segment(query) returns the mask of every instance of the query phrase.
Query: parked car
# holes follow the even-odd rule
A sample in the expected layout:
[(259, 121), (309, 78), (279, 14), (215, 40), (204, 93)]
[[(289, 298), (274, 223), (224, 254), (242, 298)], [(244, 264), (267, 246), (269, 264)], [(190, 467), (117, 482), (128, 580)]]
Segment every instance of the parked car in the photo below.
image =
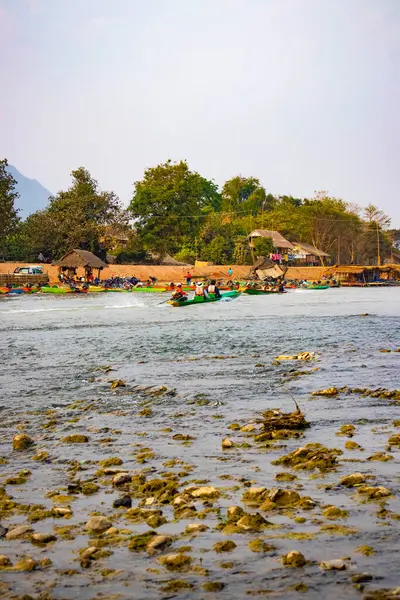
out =
[(44, 274), (44, 270), (42, 266), (26, 266), (22, 267), (18, 267), (14, 270), (14, 274), (19, 275), (27, 275), (25, 274), (34, 275), (39, 275)]

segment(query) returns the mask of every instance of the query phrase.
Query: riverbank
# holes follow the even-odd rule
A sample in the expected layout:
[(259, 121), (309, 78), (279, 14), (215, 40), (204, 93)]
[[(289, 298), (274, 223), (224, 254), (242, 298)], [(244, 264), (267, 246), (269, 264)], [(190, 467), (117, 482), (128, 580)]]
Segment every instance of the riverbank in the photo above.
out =
[[(166, 283), (172, 281), (176, 282), (180, 281), (184, 282), (188, 267), (165, 266), (137, 265), (109, 265), (102, 273), (102, 278), (121, 277), (130, 277), (135, 276), (144, 281), (151, 277), (156, 277), (158, 281)], [(301, 280), (319, 280), (326, 269), (322, 267), (290, 267), (286, 276), (287, 279)], [(214, 266), (190, 267), (189, 269), (193, 277), (208, 276), (212, 274), (222, 278), (228, 279), (228, 270), (229, 266), (223, 265), (212, 265)], [(233, 279), (243, 279), (249, 272), (251, 268), (249, 265), (232, 265)], [(0, 264), (0, 273), (13, 273), (16, 268), (24, 265), (27, 263), (15, 262), (5, 262)], [(43, 265), (45, 270), (49, 276), (51, 284), (58, 283), (58, 267), (51, 265)], [(78, 271), (79, 276), (84, 276), (83, 268)]]

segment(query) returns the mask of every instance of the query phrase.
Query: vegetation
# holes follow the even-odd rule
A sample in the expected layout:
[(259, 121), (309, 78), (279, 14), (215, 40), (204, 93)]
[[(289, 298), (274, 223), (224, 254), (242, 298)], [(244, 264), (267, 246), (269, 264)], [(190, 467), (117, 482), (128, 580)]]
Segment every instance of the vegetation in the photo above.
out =
[(274, 250), (272, 240), (261, 238), (256, 241), (252, 257), (247, 236), (253, 229), (268, 229), (278, 231), (290, 241), (308, 243), (331, 255), (333, 262), (352, 264), (376, 264), (379, 253), (382, 260), (389, 259), (400, 246), (400, 230), (389, 230), (390, 218), (374, 204), (363, 208), (330, 196), (326, 191), (316, 192), (312, 199), (268, 194), (257, 178), (237, 176), (225, 182), (221, 189), (212, 181), (191, 170), (185, 160), (177, 163), (169, 161), (146, 170), (142, 179), (134, 184), (134, 193), (128, 209), (124, 209), (116, 195), (110, 191), (101, 191), (97, 182), (83, 166), (72, 172), (72, 183), (68, 190), (59, 192), (44, 210), (34, 213), (20, 222), (14, 203), (17, 196), (15, 179), (6, 171), (7, 161), (3, 159), (0, 163), (0, 209), (1, 219), (0, 252), (8, 259), (35, 260), (40, 253), (49, 259), (56, 259), (72, 248), (86, 249), (117, 262), (142, 262), (155, 257), (162, 258), (168, 254), (183, 262), (192, 263), (197, 259), (222, 264), (238, 263), (250, 264), (254, 256), (267, 255)]

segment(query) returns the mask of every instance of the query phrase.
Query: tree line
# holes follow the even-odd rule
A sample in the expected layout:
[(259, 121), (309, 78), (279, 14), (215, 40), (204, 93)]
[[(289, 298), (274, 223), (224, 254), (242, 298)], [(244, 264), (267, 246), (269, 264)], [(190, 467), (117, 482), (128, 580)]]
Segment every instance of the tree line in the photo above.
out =
[(71, 187), (49, 198), (48, 206), (22, 220), (15, 205), (18, 194), (15, 180), (7, 170), (7, 159), (0, 162), (0, 255), (3, 259), (34, 261), (40, 253), (49, 260), (56, 260), (73, 247), (89, 250), (102, 257), (118, 263), (143, 262), (160, 259), (169, 254), (179, 261), (192, 263), (197, 259), (220, 264), (251, 264), (254, 255), (266, 255), (274, 250), (271, 239), (257, 238), (253, 255), (249, 249), (248, 236), (253, 229), (277, 230), (290, 241), (308, 243), (329, 254), (333, 262), (345, 264), (376, 264), (379, 254), (382, 261), (391, 259), (394, 249), (400, 244), (400, 230), (390, 229), (390, 217), (372, 203), (364, 208), (331, 196), (325, 191), (316, 192), (310, 199), (268, 193), (256, 177), (237, 176), (225, 182), (221, 189), (215, 182), (191, 170), (186, 161), (174, 162), (168, 161), (146, 170), (142, 179), (134, 184), (133, 196), (128, 207), (124, 208), (114, 192), (102, 190), (87, 169), (81, 167), (71, 173)]

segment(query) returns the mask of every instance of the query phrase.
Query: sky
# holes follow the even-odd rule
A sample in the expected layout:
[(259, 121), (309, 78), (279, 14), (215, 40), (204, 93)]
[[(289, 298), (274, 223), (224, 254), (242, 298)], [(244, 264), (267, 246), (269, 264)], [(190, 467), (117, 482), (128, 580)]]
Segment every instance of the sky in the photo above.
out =
[(125, 204), (132, 196), (134, 182), (142, 178), (145, 169), (164, 161), (186, 159), (191, 169), (221, 185), (235, 175), (258, 177), (269, 193), (309, 197), (317, 190), (328, 190), (330, 194), (359, 205), (377, 204), (392, 216), (393, 226), (400, 227), (400, 0), (0, 0), (0, 157), (5, 157), (27, 177), (35, 178), (54, 193), (69, 186), (71, 170), (84, 165), (99, 182), (101, 189), (114, 190)]

